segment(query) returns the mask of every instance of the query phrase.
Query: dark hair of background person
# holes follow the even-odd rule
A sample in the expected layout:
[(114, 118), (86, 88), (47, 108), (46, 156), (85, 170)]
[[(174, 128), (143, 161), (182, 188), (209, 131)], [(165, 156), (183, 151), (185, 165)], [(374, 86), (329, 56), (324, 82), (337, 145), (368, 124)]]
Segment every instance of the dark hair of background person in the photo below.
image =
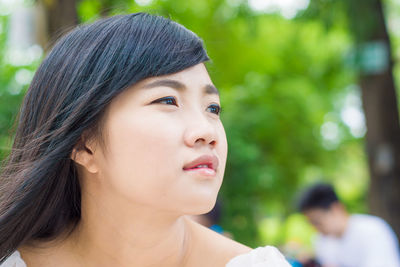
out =
[(217, 200), (212, 210), (207, 213), (202, 216), (204, 216), (208, 219), (211, 224), (211, 225), (218, 224), (220, 220), (221, 216), (221, 203), (217, 198)]
[(322, 209), (329, 209), (332, 204), (338, 202), (339, 200), (332, 185), (327, 184), (319, 183), (312, 186), (305, 191), (300, 198), (298, 206), (298, 211), (304, 212), (308, 210), (317, 208)]
[(208, 60), (202, 40), (193, 33), (177, 23), (163, 17), (142, 13), (120, 15), (100, 20), (92, 24), (79, 26), (60, 40), (38, 68), (25, 97), (20, 111), (15, 138), (9, 157), (5, 160), (0, 179), (0, 264), (21, 245), (34, 241), (48, 241), (54, 239), (64, 232), (72, 231), (80, 219), (81, 192), (76, 168), (70, 157), (73, 148), (85, 149), (84, 142), (94, 137), (101, 141), (101, 120), (106, 108), (113, 98), (125, 89), (146, 78), (174, 73)]

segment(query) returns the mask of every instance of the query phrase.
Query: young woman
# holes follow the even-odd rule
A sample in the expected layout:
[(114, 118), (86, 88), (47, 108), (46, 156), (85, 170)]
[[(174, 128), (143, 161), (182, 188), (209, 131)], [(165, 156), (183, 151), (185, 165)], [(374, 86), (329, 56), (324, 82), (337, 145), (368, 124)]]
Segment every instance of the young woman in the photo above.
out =
[(276, 249), (267, 247), (254, 250), (219, 235), (188, 219), (185, 215), (206, 213), (213, 207), (222, 181), (227, 153), (227, 143), (223, 127), (219, 118), (220, 108), (218, 91), (213, 84), (203, 63), (208, 57), (200, 39), (193, 33), (182, 26), (165, 18), (142, 13), (110, 17), (88, 25), (78, 27), (59, 41), (37, 70), (22, 106), (13, 148), (1, 174), (0, 227), (0, 266), (32, 267), (63, 266), (73, 267), (78, 266), (258, 266), (284, 267), (289, 266)]

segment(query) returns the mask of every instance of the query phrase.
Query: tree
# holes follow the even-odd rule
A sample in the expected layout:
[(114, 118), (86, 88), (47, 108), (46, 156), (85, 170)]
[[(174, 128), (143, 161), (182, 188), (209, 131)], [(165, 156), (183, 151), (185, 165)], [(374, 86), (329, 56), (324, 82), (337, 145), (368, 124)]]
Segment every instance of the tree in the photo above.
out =
[(78, 24), (78, 16), (76, 6), (76, 0), (53, 0), (49, 1), (41, 0), (37, 0), (37, 10), (38, 12), (37, 17), (40, 21), (43, 26), (39, 29), (45, 32), (38, 32), (38, 38), (41, 45), (45, 48), (49, 48), (49, 44), (68, 30), (74, 26)]
[[(362, 16), (354, 16), (350, 23), (351, 28), (355, 36), (357, 47), (361, 58), (361, 68), (360, 83), (362, 90), (362, 97), (367, 126), (366, 142), (371, 180), (369, 194), (369, 202), (371, 212), (380, 216), (391, 224), (398, 236), (400, 236), (400, 215), (397, 210), (400, 205), (400, 127), (398, 106), (393, 75), (393, 65), (391, 44), (384, 17), (383, 4), (381, 0), (354, 0), (349, 2), (348, 14), (355, 14), (362, 11)], [(372, 49), (379, 50), (375, 59), (365, 53), (373, 53)], [(364, 61), (373, 59), (376, 65)], [(365, 18), (369, 18), (369, 23), (365, 26)], [(366, 59), (368, 55), (370, 59)]]
[(355, 49), (355, 66), (358, 72), (358, 82), (361, 88), (363, 108), (366, 120), (367, 129), (366, 138), (366, 151), (368, 158), (368, 166), (370, 174), (369, 193), (369, 204), (370, 212), (383, 218), (393, 227), (396, 234), (400, 237), (400, 214), (396, 211), (400, 205), (400, 132), (399, 112), (393, 75), (393, 67), (392, 50), (384, 15), (384, 3), (380, 0), (351, 0), (333, 1), (311, 0), (306, 18), (315, 17), (323, 21), (329, 28), (337, 22), (337, 18), (344, 14), (347, 22), (347, 26), (352, 37)]

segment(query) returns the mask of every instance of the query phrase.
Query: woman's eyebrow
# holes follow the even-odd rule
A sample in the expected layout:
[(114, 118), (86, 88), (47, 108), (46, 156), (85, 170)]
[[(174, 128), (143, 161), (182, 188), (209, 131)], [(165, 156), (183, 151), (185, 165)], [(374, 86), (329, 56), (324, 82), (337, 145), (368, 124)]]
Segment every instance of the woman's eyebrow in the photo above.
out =
[(213, 85), (211, 84), (209, 84), (204, 87), (205, 89), (205, 93), (208, 94), (215, 94), (219, 96), (219, 92), (217, 88)]
[[(157, 87), (169, 87), (180, 91), (185, 90), (186, 90), (186, 86), (182, 83), (178, 81), (169, 79), (160, 79), (162, 80), (157, 80), (153, 82), (147, 84), (142, 87), (142, 88), (147, 89)], [(207, 94), (214, 94), (219, 95), (219, 91), (218, 90), (215, 86), (211, 84), (208, 84), (204, 86), (204, 92)]]
[(178, 81), (169, 79), (164, 79), (160, 80), (157, 80), (153, 82), (147, 84), (142, 87), (146, 89), (157, 87), (170, 87), (177, 90), (182, 90), (186, 89), (186, 86), (182, 83)]

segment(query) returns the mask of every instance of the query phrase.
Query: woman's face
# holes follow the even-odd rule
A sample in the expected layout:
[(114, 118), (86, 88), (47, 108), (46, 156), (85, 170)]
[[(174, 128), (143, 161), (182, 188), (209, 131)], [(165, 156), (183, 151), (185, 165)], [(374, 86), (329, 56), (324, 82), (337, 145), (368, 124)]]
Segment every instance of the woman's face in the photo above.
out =
[(213, 206), (223, 178), (227, 154), (227, 143), (224, 129), (219, 117), (220, 103), (218, 92), (211, 81), (204, 64), (199, 64), (174, 74), (149, 78), (139, 82), (116, 97), (111, 104), (105, 118), (104, 128), (105, 148), (102, 153), (94, 153), (99, 167), (98, 172), (102, 186), (110, 193), (137, 205), (151, 207), (159, 210), (176, 212), (184, 214), (193, 214), (206, 212)]

